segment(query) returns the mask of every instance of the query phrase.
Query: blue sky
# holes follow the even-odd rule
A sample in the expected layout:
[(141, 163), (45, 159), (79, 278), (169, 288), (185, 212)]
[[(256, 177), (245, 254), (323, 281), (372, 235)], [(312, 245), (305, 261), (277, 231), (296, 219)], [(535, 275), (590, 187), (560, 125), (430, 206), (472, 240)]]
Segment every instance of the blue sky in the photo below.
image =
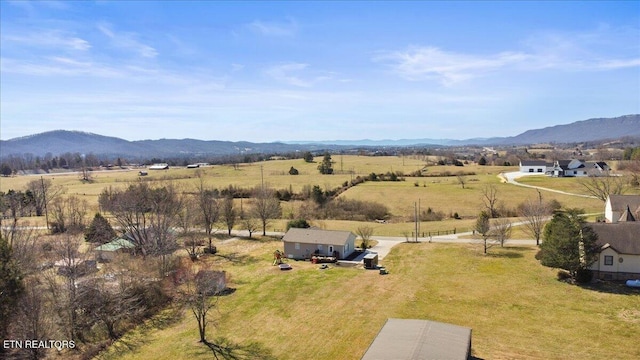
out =
[(165, 138), (267, 142), (271, 141), (444, 138), (458, 139), (516, 135), (527, 130), (588, 119), (640, 113), (640, 1), (537, 2), (509, 1), (397, 2), (304, 2), (120, 1), (30, 2), (1, 0), (0, 5), (0, 136), (3, 140), (57, 129), (78, 130), (132, 140)]

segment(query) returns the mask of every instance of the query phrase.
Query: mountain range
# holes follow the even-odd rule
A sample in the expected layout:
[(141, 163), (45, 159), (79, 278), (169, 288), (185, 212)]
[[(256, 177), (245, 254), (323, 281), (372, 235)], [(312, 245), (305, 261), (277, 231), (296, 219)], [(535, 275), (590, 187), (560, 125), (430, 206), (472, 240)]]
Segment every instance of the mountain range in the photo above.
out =
[(574, 143), (613, 140), (625, 137), (640, 138), (640, 113), (612, 118), (597, 118), (580, 121), (569, 124), (530, 130), (512, 137), (479, 138), (462, 140), (442, 139), (365, 140), (351, 141), (343, 140), (308, 142), (283, 142), (261, 143), (187, 139), (166, 139), (131, 141), (84, 132), (59, 130), (6, 140), (0, 140), (0, 157), (30, 153), (36, 156), (44, 156), (47, 152), (56, 155), (68, 152), (101, 155), (113, 157), (137, 158), (152, 157), (162, 158), (168, 157), (219, 156), (253, 153), (282, 153), (298, 151), (318, 151), (328, 149), (344, 149), (364, 147), (444, 146), (483, 145), (521, 145), (547, 143)]

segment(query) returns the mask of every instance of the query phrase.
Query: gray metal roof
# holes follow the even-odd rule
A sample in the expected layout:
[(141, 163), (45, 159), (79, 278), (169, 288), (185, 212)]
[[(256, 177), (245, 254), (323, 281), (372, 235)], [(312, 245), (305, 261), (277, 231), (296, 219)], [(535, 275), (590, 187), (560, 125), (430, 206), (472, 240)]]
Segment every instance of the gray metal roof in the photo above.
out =
[(338, 245), (344, 245), (352, 236), (354, 240), (356, 236), (352, 233), (348, 231), (328, 230), (324, 230), (316, 228), (290, 228), (284, 236), (282, 241), (293, 243), (317, 244)]
[(397, 319), (389, 318), (362, 358), (362, 360), (416, 360), (421, 359), (458, 360), (469, 359), (471, 346), (471, 328), (427, 320), (409, 319)]

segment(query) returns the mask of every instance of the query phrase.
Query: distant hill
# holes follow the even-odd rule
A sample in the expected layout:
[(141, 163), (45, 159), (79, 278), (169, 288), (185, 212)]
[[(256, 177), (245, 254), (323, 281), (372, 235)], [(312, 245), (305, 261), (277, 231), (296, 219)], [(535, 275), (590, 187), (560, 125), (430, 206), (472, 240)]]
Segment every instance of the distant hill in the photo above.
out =
[(59, 130), (29, 136), (0, 141), (0, 157), (16, 154), (20, 155), (28, 153), (38, 156), (44, 156), (47, 152), (56, 155), (66, 153), (76, 153), (115, 156), (131, 158), (210, 156), (216, 156), (233, 155), (249, 153), (277, 153), (295, 151), (309, 146), (292, 145), (280, 143), (263, 143), (216, 141), (207, 141), (191, 139), (171, 139), (128, 141), (123, 139), (84, 132)]
[(13, 154), (21, 155), (28, 153), (38, 156), (44, 156), (47, 152), (57, 156), (66, 152), (125, 157), (129, 159), (138, 158), (152, 158), (236, 155), (250, 153), (283, 153), (297, 151), (317, 151), (325, 149), (342, 150), (368, 146), (374, 147), (387, 146), (399, 147), (421, 145), (451, 146), (472, 145), (521, 145), (543, 143), (570, 143), (618, 139), (624, 137), (640, 137), (640, 115), (636, 114), (612, 118), (598, 118), (533, 130), (529, 130), (516, 136), (479, 139), (454, 140), (450, 139), (424, 139), (339, 141), (253, 143), (249, 142), (211, 141), (188, 139), (170, 139), (129, 141), (114, 137), (109, 137), (85, 132), (58, 130), (12, 139), (0, 142), (0, 158)]
[(640, 114), (635, 114), (612, 118), (596, 118), (582, 121), (578, 121), (570, 124), (547, 127), (542, 129), (530, 130), (516, 136), (499, 139), (495, 139), (495, 144), (525, 144), (548, 143), (565, 143), (595, 141), (613, 139), (618, 139), (624, 137), (640, 137)]

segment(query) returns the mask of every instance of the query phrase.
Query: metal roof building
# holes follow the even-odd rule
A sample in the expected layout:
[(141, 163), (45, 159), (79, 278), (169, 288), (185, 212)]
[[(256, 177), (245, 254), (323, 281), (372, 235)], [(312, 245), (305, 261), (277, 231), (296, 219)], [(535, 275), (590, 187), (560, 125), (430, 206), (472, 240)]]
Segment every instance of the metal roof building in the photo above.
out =
[(428, 359), (451, 360), (465, 360), (471, 357), (471, 328), (427, 320), (409, 319), (399, 319), (389, 318), (362, 358), (362, 360), (421, 360)]

